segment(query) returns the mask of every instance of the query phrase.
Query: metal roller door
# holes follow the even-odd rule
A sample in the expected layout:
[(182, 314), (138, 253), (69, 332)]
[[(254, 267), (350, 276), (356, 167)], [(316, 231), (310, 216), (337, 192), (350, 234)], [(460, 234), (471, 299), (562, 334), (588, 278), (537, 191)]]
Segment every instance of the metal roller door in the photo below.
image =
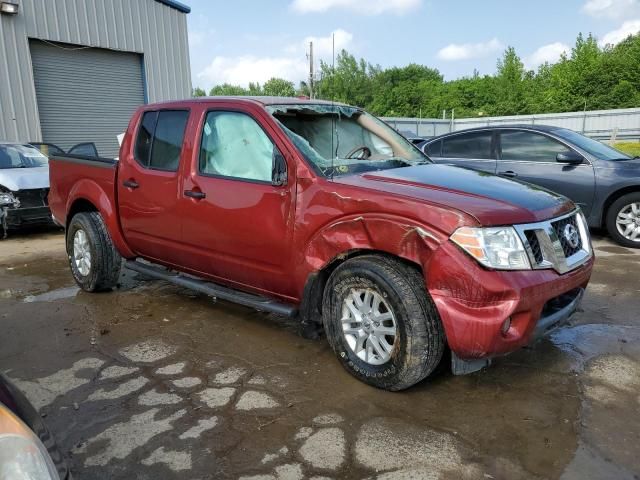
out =
[(55, 144), (66, 150), (79, 143), (92, 142), (96, 144), (100, 157), (117, 157), (119, 149), (117, 135), (125, 131), (132, 114), (137, 107), (144, 103), (144, 93), (142, 63), (142, 55), (102, 49), (77, 47), (66, 45), (55, 45), (31, 39), (30, 46), (36, 92), (43, 142)]

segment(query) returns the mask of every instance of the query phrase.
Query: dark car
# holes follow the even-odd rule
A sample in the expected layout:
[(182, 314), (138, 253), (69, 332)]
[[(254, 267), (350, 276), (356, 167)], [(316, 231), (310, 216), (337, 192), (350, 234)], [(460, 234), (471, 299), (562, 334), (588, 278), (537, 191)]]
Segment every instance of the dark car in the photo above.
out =
[(590, 227), (595, 228), (605, 227), (616, 242), (627, 247), (640, 248), (640, 159), (629, 156), (609, 146), (568, 129), (541, 125), (512, 125), (469, 129), (440, 136), (426, 142), (421, 149), (437, 163), (445, 163), (479, 170), (538, 185), (566, 196), (579, 205), (587, 218)]
[(46, 480), (64, 480), (70, 478), (68, 467), (52, 436), (38, 413), (25, 397), (4, 375), (0, 374), (0, 478), (5, 478), (13, 480), (29, 480), (33, 479)]

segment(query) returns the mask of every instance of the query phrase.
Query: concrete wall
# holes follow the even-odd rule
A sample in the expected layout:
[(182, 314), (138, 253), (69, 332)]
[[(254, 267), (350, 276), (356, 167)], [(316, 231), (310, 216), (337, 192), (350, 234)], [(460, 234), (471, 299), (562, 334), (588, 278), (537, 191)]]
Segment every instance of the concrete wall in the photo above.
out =
[(147, 100), (151, 102), (191, 97), (191, 84), (186, 15), (177, 9), (155, 0), (18, 0), (20, 10), (18, 15), (0, 15), (0, 140), (17, 141), (41, 141), (41, 134), (28, 39), (32, 38), (81, 46), (95, 47), (139, 53), (143, 55)]

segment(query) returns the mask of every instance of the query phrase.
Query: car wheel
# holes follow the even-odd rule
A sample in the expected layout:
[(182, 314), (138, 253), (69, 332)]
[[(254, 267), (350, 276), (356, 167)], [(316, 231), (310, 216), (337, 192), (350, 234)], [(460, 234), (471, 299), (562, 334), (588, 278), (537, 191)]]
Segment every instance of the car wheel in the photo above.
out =
[(75, 281), (83, 290), (91, 292), (110, 289), (116, 286), (119, 276), (122, 262), (121, 257), (114, 246), (104, 222), (100, 214), (96, 212), (83, 212), (75, 215), (72, 219), (67, 230), (66, 245), (70, 267)]
[(627, 247), (636, 248), (640, 248), (640, 192), (634, 192), (623, 196), (616, 200), (609, 208), (607, 212), (606, 223), (607, 229), (611, 237), (619, 244)]
[(360, 380), (378, 388), (394, 391), (406, 389), (425, 378), (435, 370), (442, 357), (445, 344), (443, 329), (438, 313), (425, 288), (423, 278), (417, 270), (391, 258), (367, 255), (347, 260), (334, 271), (327, 282), (323, 298), (323, 323), (329, 343), (346, 370)]

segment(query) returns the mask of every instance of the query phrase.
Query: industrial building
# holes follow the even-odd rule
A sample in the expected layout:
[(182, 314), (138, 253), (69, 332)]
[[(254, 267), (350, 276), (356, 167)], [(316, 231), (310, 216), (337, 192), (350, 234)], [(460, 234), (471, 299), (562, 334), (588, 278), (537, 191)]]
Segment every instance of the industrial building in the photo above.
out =
[(0, 0), (0, 141), (43, 142), (56, 144), (65, 150), (80, 142), (95, 142), (100, 156), (117, 157), (118, 145), (116, 136), (124, 131), (135, 108), (144, 103), (186, 98), (192, 94), (186, 17), (191, 8), (172, 0)]

